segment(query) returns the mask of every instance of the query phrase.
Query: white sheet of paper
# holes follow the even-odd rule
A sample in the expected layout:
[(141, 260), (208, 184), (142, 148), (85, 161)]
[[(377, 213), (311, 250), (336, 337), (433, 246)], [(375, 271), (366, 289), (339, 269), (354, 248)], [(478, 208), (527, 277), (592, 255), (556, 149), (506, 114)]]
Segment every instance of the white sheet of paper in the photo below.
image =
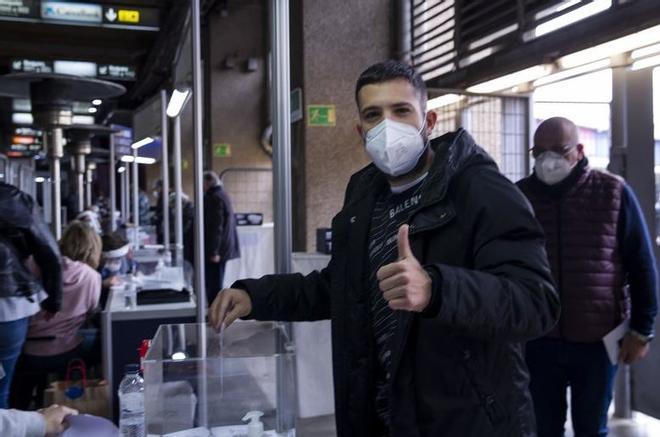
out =
[(610, 360), (613, 365), (615, 365), (618, 363), (618, 359), (620, 348), (620, 341), (629, 330), (629, 320), (627, 319), (618, 326), (607, 334), (603, 339), (604, 344)]

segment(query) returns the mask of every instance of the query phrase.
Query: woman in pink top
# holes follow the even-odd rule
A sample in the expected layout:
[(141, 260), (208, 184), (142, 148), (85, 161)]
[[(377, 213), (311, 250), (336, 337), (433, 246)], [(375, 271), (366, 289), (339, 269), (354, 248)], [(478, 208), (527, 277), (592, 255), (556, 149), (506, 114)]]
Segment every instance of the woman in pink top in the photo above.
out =
[[(63, 289), (61, 310), (53, 316), (42, 310), (31, 318), (26, 341), (18, 366), (18, 373), (32, 373), (44, 375), (50, 372), (55, 372), (63, 376), (69, 361), (75, 358), (85, 358), (81, 345), (83, 338), (77, 333), (89, 314), (97, 308), (101, 291), (101, 276), (96, 270), (99, 264), (101, 253), (101, 239), (88, 224), (75, 220), (66, 228), (60, 241)], [(16, 378), (12, 391), (12, 406), (18, 408), (28, 408), (34, 386), (38, 385), (34, 378)], [(41, 396), (37, 396), (37, 404), (41, 402)]]

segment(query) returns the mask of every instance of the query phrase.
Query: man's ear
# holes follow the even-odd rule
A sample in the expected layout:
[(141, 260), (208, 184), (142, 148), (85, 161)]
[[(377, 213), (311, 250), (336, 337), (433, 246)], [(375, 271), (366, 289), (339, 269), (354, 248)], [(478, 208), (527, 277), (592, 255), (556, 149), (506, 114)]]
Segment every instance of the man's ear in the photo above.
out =
[(432, 132), (436, 124), (437, 120), (437, 113), (434, 111), (428, 111), (426, 114), (427, 135), (431, 135)]

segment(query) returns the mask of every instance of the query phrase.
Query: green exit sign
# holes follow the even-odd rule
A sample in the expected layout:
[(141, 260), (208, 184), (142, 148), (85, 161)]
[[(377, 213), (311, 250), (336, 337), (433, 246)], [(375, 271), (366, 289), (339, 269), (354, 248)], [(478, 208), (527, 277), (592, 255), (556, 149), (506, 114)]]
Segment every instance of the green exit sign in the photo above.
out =
[(308, 125), (313, 126), (332, 127), (336, 126), (336, 112), (335, 105), (308, 105), (307, 109)]
[(228, 143), (217, 143), (213, 145), (213, 156), (215, 157), (222, 158), (231, 157), (231, 145)]

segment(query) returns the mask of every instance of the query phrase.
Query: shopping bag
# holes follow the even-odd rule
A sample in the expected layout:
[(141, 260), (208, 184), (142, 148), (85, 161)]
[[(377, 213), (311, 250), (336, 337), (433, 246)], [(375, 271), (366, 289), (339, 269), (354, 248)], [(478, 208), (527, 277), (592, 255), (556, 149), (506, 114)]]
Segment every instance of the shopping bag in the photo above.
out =
[[(73, 360), (68, 364), (65, 381), (53, 381), (44, 393), (44, 406), (55, 404), (67, 406), (75, 409), (82, 413), (103, 417), (110, 418), (110, 404), (109, 389), (107, 381), (99, 379), (88, 380), (86, 377), (86, 368), (84, 362), (79, 360)], [(77, 371), (81, 374), (80, 379), (72, 379), (73, 371)]]

